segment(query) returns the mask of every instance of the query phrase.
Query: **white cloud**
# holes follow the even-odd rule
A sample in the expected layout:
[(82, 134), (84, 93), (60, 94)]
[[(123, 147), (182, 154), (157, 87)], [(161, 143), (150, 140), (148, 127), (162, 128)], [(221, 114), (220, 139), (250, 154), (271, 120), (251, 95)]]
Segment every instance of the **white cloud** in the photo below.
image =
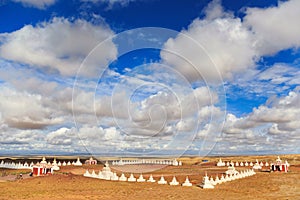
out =
[(45, 9), (45, 8), (50, 6), (54, 4), (57, 1), (55, 0), (12, 0), (15, 2), (19, 2), (23, 4), (25, 6), (34, 7), (40, 9)]
[(27, 92), (22, 93), (15, 91), (6, 87), (1, 87), (0, 100), (0, 108), (3, 121), (11, 127), (23, 129), (40, 129), (50, 125), (58, 124), (63, 122), (63, 118), (54, 114), (52, 108), (45, 105), (41, 95), (34, 95), (26, 93)]
[[(82, 62), (94, 47), (114, 34), (108, 27), (101, 25), (94, 25), (86, 21), (82, 20), (69, 21), (68, 19), (60, 18), (54, 18), (49, 22), (41, 23), (35, 26), (27, 25), (21, 29), (11, 33), (7, 33), (0, 35), (2, 39), (2, 44), (0, 47), (0, 54), (2, 58), (13, 61), (30, 65), (52, 73), (58, 72), (62, 75), (67, 76), (75, 76)], [(108, 62), (116, 58), (117, 51), (115, 46), (111, 40), (107, 40), (102, 44), (101, 48), (97, 48), (93, 54), (89, 58), (81, 70), (80, 75), (93, 77), (100, 74), (99, 68), (101, 69), (105, 68)]]
[(257, 40), (256, 47), (261, 55), (272, 54), (284, 49), (294, 48), (292, 47), (298, 48), (300, 45), (300, 29), (299, 22), (300, 14), (299, 9), (300, 5), (300, 1), (296, 0), (289, 0), (291, 1), (279, 2), (278, 7), (262, 8), (247, 8), (245, 19), (244, 17), (245, 24), (249, 26), (254, 33)]
[(80, 1), (86, 2), (99, 3), (103, 3), (107, 4), (107, 9), (111, 9), (115, 6), (117, 5), (122, 7), (126, 7), (127, 6), (132, 2), (136, 1), (138, 0), (82, 0)]
[[(184, 58), (162, 51), (161, 56), (164, 62), (172, 66), (191, 80), (204, 79), (207, 81), (216, 80), (220, 80), (220, 75), (225, 79), (231, 79), (234, 75), (234, 74), (245, 70), (250, 67), (254, 67), (257, 57), (257, 53), (254, 47), (254, 39), (252, 34), (239, 18), (235, 18), (227, 13), (220, 13), (222, 9), (221, 9), (219, 4), (213, 2), (214, 7), (208, 6), (208, 9), (206, 13), (207, 18), (202, 19), (196, 19), (189, 25), (188, 30), (183, 30), (176, 38), (167, 40), (164, 46), (165, 49), (176, 53)], [(195, 65), (196, 66), (191, 66), (186, 60)], [(220, 15), (223, 17), (218, 17)]]

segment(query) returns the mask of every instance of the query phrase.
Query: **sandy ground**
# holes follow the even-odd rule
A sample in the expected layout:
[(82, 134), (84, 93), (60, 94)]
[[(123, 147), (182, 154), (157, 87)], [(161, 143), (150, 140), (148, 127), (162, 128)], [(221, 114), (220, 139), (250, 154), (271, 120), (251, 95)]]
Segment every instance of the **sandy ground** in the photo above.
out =
[[(176, 175), (177, 180), (182, 183), (188, 173), (190, 180), (195, 186), (190, 187), (159, 185), (156, 183), (135, 183), (107, 181), (83, 177), (81, 174), (87, 169), (92, 170), (92, 169), (99, 170), (103, 166), (63, 167), (61, 171), (54, 175), (42, 177), (37, 177), (13, 181), (0, 182), (0, 199), (75, 199), (126, 199), (130, 200), (135, 199), (275, 199), (300, 199), (300, 167), (299, 156), (292, 156), (287, 158), (289, 162), (293, 162), (293, 166), (290, 167), (290, 172), (286, 173), (281, 173), (257, 172), (256, 175), (242, 179), (236, 180), (218, 185), (213, 189), (203, 189), (195, 185), (201, 182), (203, 176), (206, 172), (210, 175), (215, 175), (226, 171), (226, 167), (222, 168), (213, 166), (218, 158), (211, 159), (211, 163), (199, 164), (200, 158), (186, 158), (182, 159), (186, 163), (182, 166), (169, 166), (157, 171), (151, 172), (156, 180), (163, 174), (167, 181), (171, 181), (173, 175)], [(277, 158), (273, 156), (265, 159), (273, 160)], [(255, 161), (255, 159), (248, 157), (248, 161)], [(239, 167), (236, 170), (242, 170), (247, 168)], [(149, 173), (143, 175), (146, 178), (151, 174)], [(239, 158), (235, 157), (238, 161), (243, 161)], [(225, 161), (232, 158), (224, 158)], [(134, 176), (139, 177), (138, 172)], [(121, 172), (117, 171), (118, 175)]]

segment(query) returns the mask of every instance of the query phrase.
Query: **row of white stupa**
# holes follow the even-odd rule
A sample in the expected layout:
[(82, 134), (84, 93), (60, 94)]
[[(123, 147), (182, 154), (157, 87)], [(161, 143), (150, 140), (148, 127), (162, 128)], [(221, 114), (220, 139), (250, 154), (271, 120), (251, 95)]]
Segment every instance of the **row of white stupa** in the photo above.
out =
[[(118, 181), (138, 182), (149, 182), (153, 183), (156, 182), (156, 181), (151, 174), (147, 181), (142, 174), (137, 178), (131, 173), (129, 177), (128, 178), (122, 173), (120, 177), (115, 173), (111, 173), (113, 174), (110, 176), (108, 176), (104, 175), (103, 171), (99, 171), (99, 172), (97, 175), (94, 170), (90, 174), (88, 170), (87, 169), (84, 175), (86, 177), (96, 178), (105, 180)], [(168, 184), (168, 182), (165, 180), (163, 174), (160, 179), (160, 180), (157, 181), (158, 184)], [(170, 185), (180, 185), (180, 184), (177, 180), (175, 176), (174, 176), (171, 182), (169, 182)], [(192, 186), (192, 184), (189, 180), (187, 176), (185, 182), (181, 184), (183, 186)]]
[(59, 170), (59, 167), (62, 166), (71, 166), (69, 165), (78, 166), (82, 166), (82, 164), (79, 158), (78, 158), (76, 162), (74, 161), (71, 163), (70, 161), (66, 162), (66, 161), (61, 162), (57, 162), (55, 158), (54, 159), (52, 163), (46, 161), (45, 157), (43, 157), (41, 162), (37, 162), (35, 165), (32, 161), (29, 165), (26, 161), (24, 164), (20, 162), (16, 164), (15, 162), (5, 162), (2, 160), (0, 164), (0, 168), (15, 169), (32, 169), (33, 166), (38, 165), (44, 164), (45, 165), (52, 165), (54, 168), (54, 170)]
[[(112, 172), (109, 166), (108, 162), (106, 162), (102, 170), (101, 169), (97, 175), (93, 169), (92, 173), (90, 173), (87, 169), (83, 176), (88, 177), (101, 179), (106, 180), (119, 181), (138, 182), (149, 182), (153, 183), (156, 182), (156, 179), (155, 181), (153, 177), (151, 174), (148, 180), (145, 179), (141, 173), (139, 177), (140, 178), (135, 178), (132, 172), (128, 178), (122, 173), (120, 177), (114, 172)], [(160, 180), (158, 180), (157, 183), (160, 184), (168, 184), (167, 182), (164, 178), (164, 176), (161, 176)], [(175, 175), (172, 180), (169, 184), (172, 185), (179, 185), (179, 182), (177, 181)], [(180, 185), (184, 186), (192, 186), (192, 183), (190, 183), (188, 178), (187, 176), (185, 182)]]
[(229, 165), (234, 166), (247, 166), (245, 167), (249, 166), (253, 167), (256, 163), (257, 164), (262, 167), (265, 166), (267, 167), (271, 165), (267, 162), (265, 162), (265, 165), (261, 160), (260, 164), (257, 159), (255, 163), (251, 162), (249, 164), (246, 160), (246, 162), (240, 162), (236, 161), (235, 163), (231, 161), (232, 162), (227, 161), (225, 164), (225, 162), (220, 159), (222, 158), (220, 158), (217, 164), (217, 166), (231, 166)]
[(133, 160), (125, 160), (121, 159), (118, 161), (114, 161), (113, 160), (112, 165), (120, 165), (143, 164), (153, 164), (162, 165), (166, 165), (181, 166), (182, 164), (182, 162), (181, 161), (177, 161), (177, 159), (171, 160), (157, 160), (149, 159)]
[(203, 178), (202, 182), (199, 186), (205, 189), (211, 189), (218, 184), (224, 183), (230, 181), (232, 181), (238, 179), (244, 178), (256, 174), (253, 169), (247, 170), (243, 171), (239, 173), (228, 174), (227, 173), (225, 177), (222, 173), (221, 178), (218, 177), (218, 174), (215, 179), (215, 181), (212, 176), (209, 180), (209, 178), (207, 175), (207, 173)]

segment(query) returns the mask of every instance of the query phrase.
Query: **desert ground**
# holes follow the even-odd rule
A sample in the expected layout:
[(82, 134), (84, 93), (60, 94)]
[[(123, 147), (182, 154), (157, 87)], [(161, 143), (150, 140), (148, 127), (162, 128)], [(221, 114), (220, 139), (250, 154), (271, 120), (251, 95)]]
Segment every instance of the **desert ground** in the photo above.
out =
[[(216, 163), (220, 157), (186, 157), (178, 159), (182, 161), (183, 166), (169, 166), (147, 173), (142, 173), (146, 179), (152, 174), (154, 179), (158, 180), (162, 174), (168, 182), (175, 176), (180, 183), (183, 183), (188, 174), (189, 180), (193, 183), (193, 187), (188, 187), (164, 185), (159, 185), (156, 183), (137, 183), (108, 181), (84, 177), (82, 175), (85, 171), (94, 169), (96, 172), (104, 166), (101, 164), (92, 166), (84, 165), (81, 167), (69, 166), (61, 167), (61, 170), (52, 175), (37, 177), (28, 177), (29, 170), (16, 170), (0, 169), (0, 199), (53, 199), (122, 199), (205, 199), (275, 199), (300, 199), (300, 155), (280, 155), (282, 161), (287, 160), (291, 165), (288, 173), (276, 172), (269, 172), (268, 168), (264, 167), (262, 171), (258, 172), (253, 176), (224, 183), (218, 185), (213, 189), (203, 189), (197, 186), (201, 181), (206, 172), (210, 176), (220, 175), (226, 171), (228, 167), (217, 167)], [(265, 162), (275, 161), (278, 156), (234, 156), (232, 157), (222, 157), (222, 161), (242, 161), (255, 162), (255, 159)], [(126, 166), (110, 166), (119, 176), (121, 172), (126, 171), (125, 174), (128, 178), (130, 171), (134, 172), (135, 177), (139, 176), (141, 171), (145, 170), (145, 167), (159, 167), (148, 165), (136, 165)], [(23, 179), (15, 179), (19, 173), (23, 173)], [(69, 159), (76, 160), (73, 157), (62, 157), (58, 159)], [(248, 167), (236, 167), (238, 171), (246, 169)], [(203, 158), (209, 162), (202, 162)]]

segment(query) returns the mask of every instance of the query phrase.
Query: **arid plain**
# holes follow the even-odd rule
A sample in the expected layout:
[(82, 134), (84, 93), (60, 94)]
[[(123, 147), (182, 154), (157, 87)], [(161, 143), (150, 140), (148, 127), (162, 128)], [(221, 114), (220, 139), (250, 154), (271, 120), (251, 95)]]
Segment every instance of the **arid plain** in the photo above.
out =
[[(194, 186), (190, 187), (163, 185), (155, 183), (136, 183), (113, 181), (108, 181), (84, 177), (82, 174), (88, 169), (97, 171), (103, 168), (102, 164), (92, 166), (84, 165), (81, 167), (69, 166), (61, 167), (61, 170), (52, 175), (39, 177), (30, 177), (26, 174), (31, 170), (13, 170), (1, 169), (0, 188), (0, 199), (31, 199), (35, 200), (40, 199), (107, 199), (204, 199), (300, 199), (300, 155), (281, 155), (281, 160), (287, 160), (291, 165), (288, 173), (276, 172), (269, 172), (267, 166), (253, 176), (228, 182), (218, 185), (213, 189), (203, 189), (197, 186), (201, 181), (206, 172), (210, 176), (215, 176), (225, 172), (228, 167), (217, 167), (216, 163), (220, 157), (186, 157), (178, 159), (184, 164), (181, 166), (167, 166), (155, 171), (143, 174), (146, 179), (152, 174), (154, 179), (158, 180), (162, 174), (168, 182), (175, 176), (180, 183), (184, 182), (186, 175)], [(222, 157), (223, 161), (250, 161), (254, 162), (255, 160), (271, 162), (275, 160), (277, 156), (244, 156)], [(139, 166), (122, 166), (112, 167), (112, 171), (116, 171), (119, 176), (122, 171), (132, 171), (137, 178), (141, 169), (145, 170), (145, 167), (151, 167), (151, 165)], [(19, 180), (15, 179), (18, 173), (23, 173), (23, 179)], [(238, 171), (246, 169), (251, 167), (235, 167)], [(72, 157), (57, 157), (57, 159), (75, 159)], [(126, 172), (124, 173), (128, 177), (130, 173)], [(206, 158), (208, 162), (201, 162)]]

